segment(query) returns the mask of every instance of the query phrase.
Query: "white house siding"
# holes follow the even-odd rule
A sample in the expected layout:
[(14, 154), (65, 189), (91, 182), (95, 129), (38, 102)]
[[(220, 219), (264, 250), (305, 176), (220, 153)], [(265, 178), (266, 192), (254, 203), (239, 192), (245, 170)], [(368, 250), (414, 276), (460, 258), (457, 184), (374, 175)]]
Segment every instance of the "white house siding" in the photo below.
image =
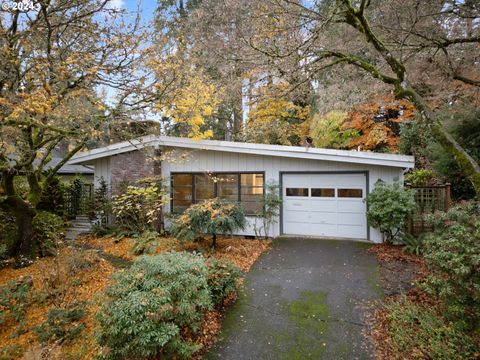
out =
[(93, 163), (95, 170), (95, 171), (94, 185), (96, 189), (99, 185), (102, 176), (104, 180), (109, 188), (110, 188), (111, 182), (111, 174), (110, 157), (106, 157), (104, 158), (96, 159)]
[[(369, 171), (369, 191), (372, 190), (376, 182), (380, 179), (388, 183), (392, 183), (396, 177), (403, 181), (403, 169), (400, 168), (346, 163), (327, 161), (308, 160), (259, 155), (255, 155), (204, 150), (194, 150), (189, 152), (189, 155), (185, 161), (180, 161), (176, 158), (173, 162), (167, 160), (162, 162), (162, 176), (169, 180), (171, 172), (241, 172), (245, 171), (249, 172), (265, 172), (265, 178), (266, 182), (274, 182), (278, 184), (280, 180), (280, 172), (333, 171)], [(237, 234), (241, 235), (254, 235), (253, 225), (256, 217), (248, 217), (248, 226), (245, 231)], [(374, 242), (381, 242), (381, 235), (376, 229), (370, 228), (370, 240)], [(280, 236), (280, 225), (278, 221), (271, 231), (273, 236)], [(170, 204), (168, 204), (165, 211), (170, 212)]]

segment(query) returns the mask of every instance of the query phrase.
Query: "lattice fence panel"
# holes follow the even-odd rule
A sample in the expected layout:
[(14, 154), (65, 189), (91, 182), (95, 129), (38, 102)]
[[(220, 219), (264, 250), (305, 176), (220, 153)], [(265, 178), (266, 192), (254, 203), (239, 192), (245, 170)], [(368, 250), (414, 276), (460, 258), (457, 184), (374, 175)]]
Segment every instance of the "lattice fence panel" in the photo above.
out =
[(415, 199), (417, 206), (416, 211), (408, 225), (408, 230), (410, 234), (417, 236), (423, 233), (431, 230), (431, 225), (425, 221), (425, 215), (434, 213), (437, 211), (445, 211), (449, 209), (451, 201), (450, 196), (450, 184), (442, 185), (428, 187), (408, 187), (415, 191)]

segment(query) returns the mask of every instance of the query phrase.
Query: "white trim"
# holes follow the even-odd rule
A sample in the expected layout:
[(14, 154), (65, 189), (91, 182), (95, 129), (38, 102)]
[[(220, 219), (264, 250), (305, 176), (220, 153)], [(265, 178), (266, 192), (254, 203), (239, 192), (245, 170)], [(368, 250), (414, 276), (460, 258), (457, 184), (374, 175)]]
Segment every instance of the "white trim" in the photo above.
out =
[(174, 147), (191, 149), (238, 153), (295, 158), (365, 164), (395, 167), (402, 168), (414, 168), (414, 157), (410, 156), (359, 151), (339, 150), (304, 147), (287, 146), (208, 140), (196, 140), (174, 137), (151, 135), (128, 141), (122, 142), (76, 154), (68, 163), (72, 165), (77, 164), (88, 164), (97, 159), (140, 149), (151, 146), (156, 147)]

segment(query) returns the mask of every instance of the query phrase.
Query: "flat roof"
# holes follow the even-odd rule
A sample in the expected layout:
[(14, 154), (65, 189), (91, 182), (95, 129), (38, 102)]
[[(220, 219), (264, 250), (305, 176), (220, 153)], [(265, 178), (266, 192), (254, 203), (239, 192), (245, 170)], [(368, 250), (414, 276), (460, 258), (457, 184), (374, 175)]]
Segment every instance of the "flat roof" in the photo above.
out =
[(289, 146), (210, 140), (195, 140), (187, 138), (149, 135), (142, 137), (127, 141), (117, 143), (83, 152), (78, 153), (66, 164), (73, 165), (81, 165), (92, 164), (95, 160), (148, 147), (160, 148), (165, 147), (215, 151), (292, 158), (329, 161), (375, 165), (403, 168), (414, 168), (414, 157), (405, 155), (378, 153), (366, 151), (342, 150), (328, 149), (309, 147)]

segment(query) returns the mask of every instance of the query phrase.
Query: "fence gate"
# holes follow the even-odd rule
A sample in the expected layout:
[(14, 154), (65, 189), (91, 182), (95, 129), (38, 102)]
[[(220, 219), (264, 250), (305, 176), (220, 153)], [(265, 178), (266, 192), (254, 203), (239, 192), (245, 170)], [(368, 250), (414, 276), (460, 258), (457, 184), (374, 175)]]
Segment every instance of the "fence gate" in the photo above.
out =
[(66, 213), (69, 218), (74, 218), (78, 215), (87, 215), (91, 208), (91, 203), (94, 197), (94, 189), (93, 184), (78, 182), (74, 181), (71, 186), (65, 194), (65, 199)]

